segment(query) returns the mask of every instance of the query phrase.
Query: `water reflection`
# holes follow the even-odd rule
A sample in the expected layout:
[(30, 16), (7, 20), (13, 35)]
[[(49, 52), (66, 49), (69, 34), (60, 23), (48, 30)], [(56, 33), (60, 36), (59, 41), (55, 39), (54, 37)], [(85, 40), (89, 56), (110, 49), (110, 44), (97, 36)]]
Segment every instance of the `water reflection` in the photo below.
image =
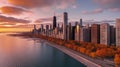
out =
[(70, 57), (62, 52), (61, 52), (58, 50), (52, 47), (47, 45), (42, 41), (39, 40), (35, 38), (31, 39), (31, 38), (24, 39), (19, 37), (16, 37), (8, 36), (4, 34), (0, 34), (0, 67), (84, 67), (84, 65), (83, 65)]

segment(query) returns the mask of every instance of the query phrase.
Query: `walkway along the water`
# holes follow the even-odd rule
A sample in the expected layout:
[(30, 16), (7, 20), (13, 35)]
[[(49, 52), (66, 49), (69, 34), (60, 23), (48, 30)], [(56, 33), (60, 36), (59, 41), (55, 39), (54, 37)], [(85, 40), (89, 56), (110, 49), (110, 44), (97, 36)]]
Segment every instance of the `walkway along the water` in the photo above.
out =
[(88, 67), (103, 67), (101, 66), (100, 65), (90, 61), (90, 60), (87, 59), (81, 56), (80, 53), (77, 52), (73, 50), (66, 48), (62, 46), (57, 45), (44, 40), (42, 40), (46, 42), (45, 43), (55, 48), (56, 48), (61, 51), (70, 56), (78, 61), (82, 63)]
[(112, 62), (107, 61), (103, 59), (95, 59), (85, 55), (76, 51), (70, 49), (63, 46), (58, 45), (54, 43), (50, 42), (46, 40), (41, 39), (39, 40), (43, 41), (47, 44), (55, 48), (56, 48), (61, 51), (70, 56), (78, 61), (82, 63), (88, 67), (114, 67), (114, 63)]

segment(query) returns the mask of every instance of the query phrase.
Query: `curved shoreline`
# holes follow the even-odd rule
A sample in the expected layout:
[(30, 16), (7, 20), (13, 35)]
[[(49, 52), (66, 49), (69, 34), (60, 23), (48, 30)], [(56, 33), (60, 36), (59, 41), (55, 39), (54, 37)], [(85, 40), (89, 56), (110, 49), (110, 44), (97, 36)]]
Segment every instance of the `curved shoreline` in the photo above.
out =
[(45, 41), (46, 43), (55, 48), (56, 48), (61, 51), (75, 59), (83, 64), (88, 67), (103, 67), (101, 66), (100, 65), (93, 62), (87, 59), (82, 57), (75, 52), (75, 51), (68, 49), (66, 49), (66, 48), (62, 46), (56, 45), (47, 41)]
[[(63, 46), (58, 45), (50, 41), (43, 39), (35, 37), (36, 38), (41, 41), (42, 41), (55, 48), (56, 48), (61, 51), (75, 59), (79, 62), (80, 62), (88, 67), (114, 67), (115, 66), (113, 61), (107, 60), (109, 59), (106, 59), (102, 58), (104, 59), (100, 58), (92, 58), (79, 52), (73, 50), (65, 47)], [(23, 33), (24, 34), (14, 35), (12, 36), (24, 36), (26, 38), (34, 38), (30, 36)]]

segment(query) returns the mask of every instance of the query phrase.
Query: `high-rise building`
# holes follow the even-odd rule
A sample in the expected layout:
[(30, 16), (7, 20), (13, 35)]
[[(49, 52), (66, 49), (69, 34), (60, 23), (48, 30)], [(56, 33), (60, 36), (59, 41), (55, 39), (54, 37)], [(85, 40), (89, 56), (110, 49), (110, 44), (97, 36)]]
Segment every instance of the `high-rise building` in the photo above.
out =
[(41, 32), (43, 32), (44, 28), (42, 23), (41, 26)]
[(50, 23), (50, 30), (52, 30), (52, 25)]
[(83, 22), (81, 18), (80, 21), (80, 27), (82, 27)]
[(64, 40), (67, 40), (67, 30), (68, 18), (68, 13), (66, 12), (64, 12), (64, 19), (63, 17), (64, 20), (63, 25), (64, 23), (63, 28), (63, 32)]
[(54, 16), (53, 19), (53, 29), (57, 28), (56, 27), (57, 19), (56, 21), (56, 16)]
[(34, 29), (36, 30), (36, 25), (34, 25)]
[(67, 27), (67, 40), (71, 40), (72, 38), (71, 37), (72, 31), (72, 27), (70, 22), (69, 25)]
[(49, 30), (49, 25), (46, 25), (46, 30)]
[(91, 27), (91, 42), (96, 44), (100, 43), (100, 25), (98, 24), (92, 24)]
[(116, 19), (116, 46), (120, 46), (120, 19)]
[(46, 31), (45, 31), (47, 36), (48, 36), (49, 26), (50, 25), (46, 25)]
[(51, 37), (52, 31), (52, 24), (50, 24), (50, 28), (49, 33)]
[(116, 38), (116, 34), (114, 33), (116, 33), (115, 28), (114, 26), (110, 26), (110, 45), (115, 45)]
[(78, 22), (76, 22), (75, 27), (75, 39), (76, 41), (80, 41), (80, 24), (79, 26)]
[(59, 34), (60, 30), (60, 26), (58, 22), (57, 29), (57, 34)]
[(100, 44), (110, 45), (110, 25), (107, 23), (102, 23), (100, 26)]
[(80, 28), (80, 41), (86, 42), (90, 42), (91, 40), (91, 28), (89, 27), (84, 27)]
[(75, 40), (75, 26), (71, 26), (71, 40)]
[(34, 34), (38, 34), (38, 30), (36, 29), (36, 25), (34, 25), (34, 28), (32, 32)]

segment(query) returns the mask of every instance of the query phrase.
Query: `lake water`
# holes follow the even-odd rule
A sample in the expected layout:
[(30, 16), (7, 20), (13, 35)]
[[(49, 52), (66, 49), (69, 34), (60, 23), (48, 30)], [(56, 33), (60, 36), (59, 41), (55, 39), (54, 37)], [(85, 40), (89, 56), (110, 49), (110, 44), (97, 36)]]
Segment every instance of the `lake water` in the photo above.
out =
[(1, 33), (0, 36), (0, 67), (85, 67), (84, 65), (74, 59), (62, 52), (55, 48), (50, 46), (44, 42), (39, 40), (35, 38), (28, 38), (18, 37), (8, 36), (7, 34), (3, 33)]

